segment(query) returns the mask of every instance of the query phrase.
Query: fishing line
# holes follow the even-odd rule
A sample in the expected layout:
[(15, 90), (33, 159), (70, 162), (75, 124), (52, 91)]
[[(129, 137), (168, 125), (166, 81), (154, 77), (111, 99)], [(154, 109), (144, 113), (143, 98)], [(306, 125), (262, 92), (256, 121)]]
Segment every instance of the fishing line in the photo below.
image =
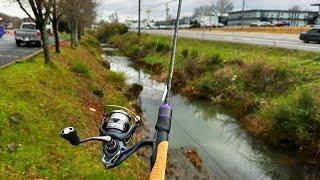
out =
[(200, 143), (198, 143), (199, 140), (193, 136), (192, 137), (192, 133), (188, 130), (186, 129), (188, 128), (183, 127), (181, 123), (176, 119), (172, 122), (177, 122), (177, 123), (180, 127), (180, 129), (184, 130), (194, 141), (197, 146), (201, 148), (199, 149), (202, 150), (207, 156), (208, 157), (228, 176), (231, 177), (229, 173), (225, 171), (222, 167), (210, 154)]

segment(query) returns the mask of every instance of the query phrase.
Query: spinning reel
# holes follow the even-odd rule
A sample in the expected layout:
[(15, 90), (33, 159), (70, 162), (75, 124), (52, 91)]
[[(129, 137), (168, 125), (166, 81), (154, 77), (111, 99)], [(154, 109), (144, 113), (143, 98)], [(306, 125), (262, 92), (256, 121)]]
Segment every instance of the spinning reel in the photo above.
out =
[(130, 146), (129, 144), (133, 136), (137, 129), (142, 123), (141, 117), (137, 115), (128, 109), (120, 106), (111, 105), (121, 110), (113, 110), (110, 114), (104, 113), (102, 119), (102, 123), (100, 129), (100, 136), (87, 138), (88, 139), (80, 139), (75, 128), (71, 127), (64, 128), (61, 132), (61, 137), (69, 141), (72, 145), (77, 146), (83, 143), (91, 141), (98, 141), (102, 142), (103, 153), (102, 162), (106, 168), (112, 168), (117, 166), (125, 160), (138, 149), (144, 146), (150, 146), (154, 147), (155, 143), (155, 140), (150, 140), (140, 141), (135, 144)]

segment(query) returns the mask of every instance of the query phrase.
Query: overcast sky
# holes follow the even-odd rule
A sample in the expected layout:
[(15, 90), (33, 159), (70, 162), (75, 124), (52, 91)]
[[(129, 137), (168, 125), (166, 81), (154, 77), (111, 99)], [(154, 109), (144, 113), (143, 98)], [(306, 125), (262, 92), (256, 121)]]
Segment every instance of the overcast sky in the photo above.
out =
[[(137, 8), (138, 0), (100, 0), (101, 4), (98, 10), (99, 12), (99, 19), (108, 19), (109, 15), (117, 10), (118, 12), (118, 16), (122, 19), (136, 19), (137, 15)], [(315, 3), (320, 3), (320, 0), (246, 0), (246, 9), (283, 9), (285, 10), (294, 5), (300, 5), (303, 9), (314, 10), (319, 10), (315, 7), (311, 7), (310, 4)], [(161, 19), (165, 18), (165, 3), (173, 0), (142, 0), (142, 18), (147, 18), (147, 13), (146, 15), (145, 9), (151, 7), (152, 13), (151, 11), (150, 18), (153, 19)], [(183, 7), (182, 16), (187, 16), (192, 15), (193, 9), (198, 6), (202, 5), (206, 5), (211, 3), (215, 0), (183, 0)], [(4, 3), (0, 0), (0, 12), (8, 14), (12, 16), (25, 17), (25, 15), (16, 4)], [(234, 10), (240, 10), (242, 5), (242, 0), (232, 0), (234, 4)], [(171, 15), (174, 15), (177, 5), (177, 1), (176, 1), (169, 4), (170, 12)]]

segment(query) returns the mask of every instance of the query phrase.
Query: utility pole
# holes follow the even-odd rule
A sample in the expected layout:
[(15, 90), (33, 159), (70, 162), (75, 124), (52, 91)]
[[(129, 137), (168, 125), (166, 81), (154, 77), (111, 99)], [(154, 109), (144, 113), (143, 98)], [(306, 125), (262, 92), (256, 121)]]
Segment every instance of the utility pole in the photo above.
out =
[(169, 10), (169, 5), (170, 4), (166, 3), (166, 10), (165, 8), (166, 12), (166, 20), (169, 20), (169, 14), (170, 8)]
[(117, 24), (118, 22), (118, 13), (119, 12), (115, 11), (115, 20)]
[(169, 21), (168, 23), (169, 19), (169, 11), (170, 11), (169, 7), (169, 3), (166, 3), (166, 10), (165, 8), (166, 14), (166, 29), (168, 29), (168, 25)]
[(244, 16), (245, 4), (245, 0), (243, 0), (242, 6), (242, 10), (241, 21), (241, 31), (243, 28), (243, 22)]
[(141, 34), (141, 0), (139, 0), (138, 15), (138, 35), (140, 38)]
[(148, 23), (150, 23), (150, 17), (151, 9), (147, 9), (146, 12), (147, 13)]

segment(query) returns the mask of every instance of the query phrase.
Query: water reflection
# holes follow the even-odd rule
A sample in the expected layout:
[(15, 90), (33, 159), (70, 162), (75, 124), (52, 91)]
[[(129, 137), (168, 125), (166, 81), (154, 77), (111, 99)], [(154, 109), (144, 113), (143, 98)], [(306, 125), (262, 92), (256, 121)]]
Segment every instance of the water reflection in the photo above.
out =
[[(213, 106), (210, 102), (204, 101), (197, 101), (189, 102), (182, 97), (177, 95), (172, 97), (172, 105), (174, 109), (172, 128), (170, 139), (170, 147), (179, 147), (191, 145), (198, 148), (205, 162), (212, 170), (212, 175), (226, 179), (308, 179), (314, 177), (320, 177), (317, 170), (310, 169), (303, 165), (300, 159), (295, 158), (295, 154), (272, 149), (263, 145), (259, 141), (251, 139), (240, 127), (235, 119), (229, 116), (227, 111), (222, 107), (218, 106)], [(153, 133), (158, 109), (164, 88), (164, 84), (151, 80), (148, 73), (140, 69), (132, 63), (125, 57), (116, 56), (107, 58), (111, 65), (112, 71), (122, 72), (126, 74), (128, 83), (138, 83), (144, 86), (144, 88), (139, 99), (140, 104), (147, 120), (146, 124)]]

